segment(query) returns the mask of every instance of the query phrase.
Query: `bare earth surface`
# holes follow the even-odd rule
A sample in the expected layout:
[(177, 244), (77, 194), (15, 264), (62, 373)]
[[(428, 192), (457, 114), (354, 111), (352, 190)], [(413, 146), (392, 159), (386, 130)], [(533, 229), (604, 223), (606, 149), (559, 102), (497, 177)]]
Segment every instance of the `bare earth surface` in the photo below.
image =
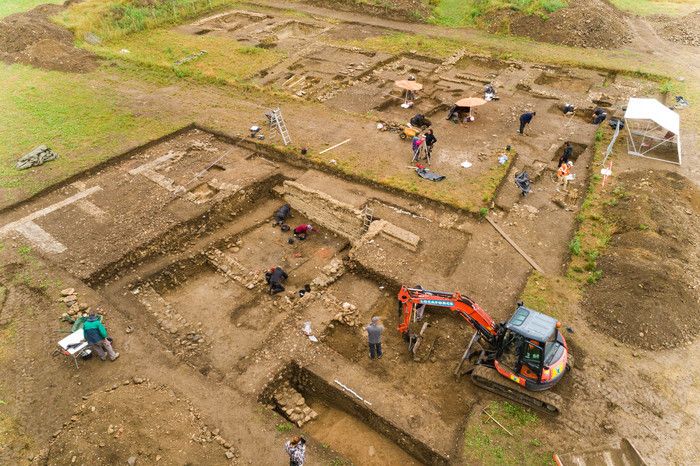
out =
[[(575, 359), (573, 370), (553, 390), (566, 401), (562, 415), (532, 423), (530, 451), (543, 462), (560, 453), (631, 440), (650, 464), (693, 464), (700, 455), (695, 439), (700, 438), (700, 343), (695, 340), (699, 292), (697, 251), (700, 208), (695, 131), (684, 126), (684, 166), (631, 158), (618, 146), (609, 191), (617, 190), (619, 203), (605, 207), (618, 228), (599, 262), (604, 276), (580, 295), (563, 278), (588, 181), (601, 168), (592, 164), (595, 129), (584, 112), (568, 120), (557, 107), (560, 100), (573, 101), (588, 112), (601, 100), (618, 116), (630, 93), (657, 96), (657, 84), (608, 72), (465, 56), (448, 65), (417, 54), (373, 56), (342, 48), (326, 55), (299, 46), (323, 44), (324, 33), (341, 39), (360, 33), (370, 37), (400, 30), (468, 39), (474, 31), (446, 29), (293, 4), (315, 16), (302, 25), (275, 17), (275, 9), (258, 21), (245, 14), (179, 27), (187, 34), (211, 34), (255, 42), (260, 34), (277, 31), (278, 47), (299, 52), (255, 79), (290, 96), (283, 106), (295, 145), (311, 147), (312, 157), (305, 159), (241, 138), (273, 102), (195, 83), (168, 86), (125, 80), (105, 69), (94, 71), (96, 85), (112, 87), (126, 107), (155, 117), (178, 114), (183, 126), (193, 121), (221, 132), (191, 126), (15, 207), (6, 202), (0, 218), (0, 463), (5, 464), (198, 464), (285, 464), (284, 441), (296, 433), (308, 437), (308, 464), (466, 464), (465, 428), (484, 428), (482, 409), (498, 399), (452, 373), (472, 333), (464, 321), (437, 309), (428, 309), (425, 346), (414, 361), (396, 330), (396, 291), (401, 284), (464, 292), (500, 321), (510, 316), (533, 268), (490, 224), (473, 214), (426, 199), (425, 194), (483, 205), (482, 186), (508, 144), (511, 165), (495, 194), (490, 217), (546, 272), (536, 286), (551, 298)], [(56, 347), (71, 327), (58, 319), (83, 313), (99, 306), (120, 357), (115, 361), (79, 360), (79, 368)], [(414, 110), (430, 109), (439, 141), (431, 168), (449, 177), (440, 184), (422, 180), (407, 168), (411, 151), (395, 132), (376, 130), (377, 121), (404, 123)], [(699, 76), (691, 47), (669, 45), (642, 19), (625, 19), (632, 28), (631, 46), (688, 78)], [(495, 82), (501, 99), (476, 110), (476, 122), (458, 125), (444, 121), (445, 106), (461, 95), (479, 92), (485, 82)], [(553, 171), (565, 140), (575, 142), (575, 181), (567, 195), (558, 192)], [(412, 111), (404, 112), (391, 82), (411, 72), (426, 83), (426, 92)], [(318, 230), (301, 242), (272, 224), (272, 213), (286, 201), (293, 205), (289, 226), (313, 223)], [(385, 356), (380, 360), (369, 360), (363, 328), (373, 315), (383, 317)], [(263, 272), (277, 264), (289, 273), (286, 292), (270, 296)], [(531, 175), (534, 192), (523, 198), (511, 178), (522, 169)], [(526, 109), (538, 112), (525, 137), (515, 134), (517, 116)], [(302, 399), (291, 408), (274, 396), (282, 385), (293, 387)], [(345, 164), (367, 165), (369, 182), (348, 177)], [(389, 190), (376, 182), (394, 176), (405, 180), (404, 191)], [(283, 84), (292, 73), (316, 78), (295, 89)], [(375, 220), (393, 227), (369, 238), (365, 233)], [(321, 156), (319, 151), (348, 138), (353, 141)], [(301, 331), (308, 324), (316, 342)], [(521, 456), (515, 464), (535, 462)], [(299, 296), (306, 283), (313, 291)]]

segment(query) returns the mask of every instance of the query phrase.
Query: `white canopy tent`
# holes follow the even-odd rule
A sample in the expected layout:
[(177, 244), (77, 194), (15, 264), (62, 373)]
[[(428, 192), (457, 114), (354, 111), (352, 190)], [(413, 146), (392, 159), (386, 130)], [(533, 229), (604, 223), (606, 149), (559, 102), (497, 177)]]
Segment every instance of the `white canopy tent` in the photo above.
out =
[(657, 100), (648, 98), (630, 98), (624, 117), (629, 136), (628, 143), (628, 153), (634, 155), (672, 163), (681, 164), (680, 116)]

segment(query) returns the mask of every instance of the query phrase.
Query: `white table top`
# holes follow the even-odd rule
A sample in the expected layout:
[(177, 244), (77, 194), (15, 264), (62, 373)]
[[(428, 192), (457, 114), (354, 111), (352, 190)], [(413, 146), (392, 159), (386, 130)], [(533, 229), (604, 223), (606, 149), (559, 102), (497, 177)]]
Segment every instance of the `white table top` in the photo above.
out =
[[(64, 338), (57, 343), (63, 350), (67, 352), (71, 355), (74, 355), (82, 350), (89, 345), (85, 340), (84, 333), (82, 327)], [(79, 345), (68, 348), (68, 346), (76, 344), (76, 343), (80, 343)]]

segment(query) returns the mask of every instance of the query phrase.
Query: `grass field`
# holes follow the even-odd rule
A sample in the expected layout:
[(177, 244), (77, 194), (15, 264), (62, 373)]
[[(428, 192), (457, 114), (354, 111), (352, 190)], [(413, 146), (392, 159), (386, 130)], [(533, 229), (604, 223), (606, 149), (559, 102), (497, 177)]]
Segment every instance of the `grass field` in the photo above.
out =
[(536, 434), (537, 428), (543, 424), (540, 418), (529, 410), (515, 404), (505, 401), (491, 402), (484, 410), (496, 419), (513, 435), (511, 436), (501, 427), (495, 423), (485, 414), (481, 413), (480, 418), (466, 429), (464, 441), (464, 459), (467, 464), (475, 464), (512, 466), (519, 465), (552, 465), (552, 450), (539, 439)]
[(43, 4), (56, 4), (63, 3), (63, 0), (0, 0), (0, 18), (3, 18), (11, 14), (26, 11), (32, 9), (37, 6)]
[(162, 0), (158, 2), (140, 2), (133, 0), (87, 0), (80, 3), (73, 5), (57, 18), (59, 22), (73, 31), (79, 39), (89, 32), (94, 33), (104, 41), (109, 41), (130, 34), (160, 27), (182, 23), (189, 18), (195, 17), (220, 8), (240, 6), (238, 2), (231, 0)]
[(663, 14), (666, 15), (682, 15), (687, 14), (695, 10), (700, 9), (700, 0), (674, 0), (670, 1), (658, 0), (611, 0), (611, 3), (615, 5), (619, 9), (641, 15)]
[[(119, 153), (117, 146), (124, 148), (130, 144), (156, 137), (172, 130), (175, 126), (164, 121), (136, 116), (126, 109), (120, 107), (117, 96), (99, 89), (90, 82), (90, 76), (44, 71), (25, 66), (0, 64), (0, 81), (4, 83), (0, 97), (0, 149), (0, 206), (6, 205), (21, 197), (38, 191), (46, 186)], [(59, 158), (38, 168), (19, 171), (13, 165), (21, 155), (41, 144), (46, 144), (59, 154)]]
[(430, 22), (437, 24), (454, 27), (468, 26), (476, 24), (480, 18), (500, 9), (516, 10), (526, 14), (536, 14), (545, 16), (567, 6), (567, 0), (438, 0), (434, 9)]
[[(231, 84), (243, 82), (262, 70), (285, 58), (285, 54), (279, 51), (237, 44), (226, 38), (214, 36), (198, 36), (178, 33), (171, 30), (158, 29), (158, 30), (134, 34), (113, 40), (104, 46), (86, 47), (105, 58), (118, 58), (150, 67), (158, 67), (165, 70), (171, 70), (177, 77), (196, 76), (215, 79)], [(195, 55), (201, 51), (207, 52), (184, 64), (174, 64), (186, 57)]]

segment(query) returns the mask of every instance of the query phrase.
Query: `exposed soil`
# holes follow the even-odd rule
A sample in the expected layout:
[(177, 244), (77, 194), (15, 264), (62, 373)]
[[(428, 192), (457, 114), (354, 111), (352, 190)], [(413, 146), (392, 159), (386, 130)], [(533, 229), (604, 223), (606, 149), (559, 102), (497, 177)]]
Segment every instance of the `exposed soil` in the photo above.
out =
[(653, 20), (657, 34), (667, 40), (677, 43), (694, 46), (700, 46), (700, 10), (679, 18), (658, 17)]
[(696, 323), (700, 315), (700, 262), (697, 255), (697, 246), (700, 242), (700, 190), (680, 175), (665, 171), (636, 172), (623, 174), (619, 180), (625, 193), (617, 205), (608, 208), (609, 214), (615, 219), (617, 231), (599, 265), (603, 272), (603, 279), (588, 288), (585, 299), (594, 327), (625, 343), (652, 350), (672, 347), (691, 341), (698, 331)]
[[(467, 323), (441, 309), (426, 310), (426, 340), (415, 362), (395, 329), (397, 282), (461, 291), (473, 297), (499, 321), (509, 316), (531, 268), (489, 225), (449, 208), (305, 169), (289, 164), (299, 161), (192, 129), (135, 153), (0, 215), (0, 225), (23, 218), (91, 188), (101, 188), (81, 200), (36, 218), (35, 225), (2, 237), (0, 281), (0, 396), (0, 429), (10, 425), (9, 449), (0, 448), (0, 464), (25, 464), (34, 454), (52, 464), (124, 464), (133, 455), (139, 464), (281, 464), (286, 460), (282, 445), (291, 434), (308, 434), (309, 464), (393, 464), (460, 462), (465, 446), (464, 427), (480, 415), (500, 435), (504, 435), (480, 410), (496, 397), (451, 374), (471, 334)], [(612, 210), (619, 228), (606, 259), (599, 260), (605, 277), (594, 286), (608, 301), (587, 304), (595, 313), (618, 301), (628, 316), (597, 316), (592, 330), (574, 295), (558, 299), (563, 324), (577, 330), (567, 337), (576, 360), (573, 371), (554, 390), (568, 402), (564, 414), (531, 428), (540, 448), (565, 451), (590, 447), (621, 436), (633, 439), (652, 464), (689, 464), (696, 457), (697, 413), (696, 361), (697, 347), (673, 351), (633, 352), (596, 331), (608, 319), (653, 339), (656, 350), (675, 335), (680, 343), (694, 336), (683, 325), (697, 320), (697, 257), (698, 192), (675, 174), (639, 172), (617, 178), (627, 193)], [(497, 78), (501, 99), (477, 110), (476, 122), (456, 126), (435, 115), (439, 143), (432, 166), (450, 178), (439, 186), (480, 186), (504, 144), (512, 144), (519, 155), (496, 201), (501, 211), (489, 215), (549, 273), (562, 269), (581, 197), (567, 198), (566, 209), (551, 202), (556, 192), (551, 172), (564, 139), (576, 141), (576, 193), (585, 189), (594, 126), (549, 114), (553, 97), (590, 102), (589, 90), (599, 93), (605, 76), (541, 72), (542, 66), (464, 58), (449, 81), (434, 83), (436, 63), (403, 54), (375, 69), (366, 57), (333, 52), (316, 67), (348, 77), (337, 96), (349, 100), (369, 89), (378, 96), (394, 91), (390, 81), (411, 71), (426, 83), (426, 104), (455, 91), (481, 92), (482, 83)], [(312, 221), (320, 231), (305, 242), (287, 243), (288, 235), (269, 225), (286, 178), (356, 207), (370, 206), (374, 216), (420, 236), (417, 252), (381, 236), (348, 254), (346, 243), (308, 213), (295, 212), (291, 225)], [(353, 142), (327, 154), (342, 163), (351, 154), (374, 154), (363, 159), (370, 170), (384, 164), (396, 173), (404, 170), (409, 149), (395, 134), (374, 132), (374, 124), (328, 106), (293, 100), (283, 106), (296, 144), (319, 149), (353, 135)], [(249, 127), (252, 114), (262, 118), (262, 104), (228, 96), (219, 89), (191, 84), (163, 88), (119, 80), (99, 71), (96, 76), (128, 98), (128, 105), (155, 116), (180, 112), (233, 134)], [(107, 326), (122, 357), (113, 363), (90, 359), (77, 368), (54, 348), (68, 325), (57, 320), (67, 307), (57, 300), (60, 289), (73, 285), (88, 304), (108, 306)], [(321, 416), (299, 430), (265, 402), (262, 393), (292, 362), (318, 376), (295, 385)], [(363, 324), (376, 314), (385, 318), (385, 358), (369, 361)], [(286, 294), (268, 296), (261, 271), (276, 262), (289, 271)], [(335, 279), (300, 298), (296, 290), (322, 276), (332, 262), (344, 264)], [(516, 116), (526, 108), (539, 110), (528, 136), (514, 136)], [(309, 50), (278, 66), (283, 73), (313, 70)], [(523, 198), (511, 182), (514, 170), (528, 169), (535, 191)], [(619, 78), (604, 90), (620, 103), (636, 89)], [(404, 121), (413, 114), (395, 105), (376, 110), (382, 118)], [(306, 30), (295, 23), (279, 47), (290, 50)], [(347, 302), (357, 309), (352, 324), (335, 318)], [(372, 68), (357, 94), (349, 81), (363, 75)], [(310, 321), (317, 343), (300, 331)], [(57, 242), (67, 248), (62, 253), (50, 248)]]
[(512, 11), (502, 11), (489, 18), (488, 31), (493, 32), (508, 32), (515, 35), (524, 36), (540, 41), (578, 47), (612, 49), (618, 48), (630, 42), (631, 38), (622, 15), (618, 10), (601, 0), (580, 0), (575, 2), (570, 2), (568, 7), (557, 11), (549, 15), (547, 19), (534, 15), (525, 15)]
[(82, 73), (94, 70), (98, 64), (97, 57), (85, 50), (75, 47), (73, 34), (66, 29), (52, 22), (49, 18), (61, 11), (63, 7), (56, 5), (42, 5), (28, 12), (15, 14), (0, 20), (0, 60), (9, 63), (20, 63), (51, 70)]
[(67, 426), (54, 434), (55, 438), (48, 450), (46, 457), (46, 465), (83, 464), (127, 464), (127, 460), (133, 456), (141, 464), (183, 464), (183, 458), (187, 458), (190, 464), (222, 464), (225, 460), (226, 448), (215, 441), (208, 440), (215, 436), (206, 426), (188, 400), (179, 396), (167, 387), (152, 385), (137, 376), (85, 397), (81, 404), (77, 406)]

